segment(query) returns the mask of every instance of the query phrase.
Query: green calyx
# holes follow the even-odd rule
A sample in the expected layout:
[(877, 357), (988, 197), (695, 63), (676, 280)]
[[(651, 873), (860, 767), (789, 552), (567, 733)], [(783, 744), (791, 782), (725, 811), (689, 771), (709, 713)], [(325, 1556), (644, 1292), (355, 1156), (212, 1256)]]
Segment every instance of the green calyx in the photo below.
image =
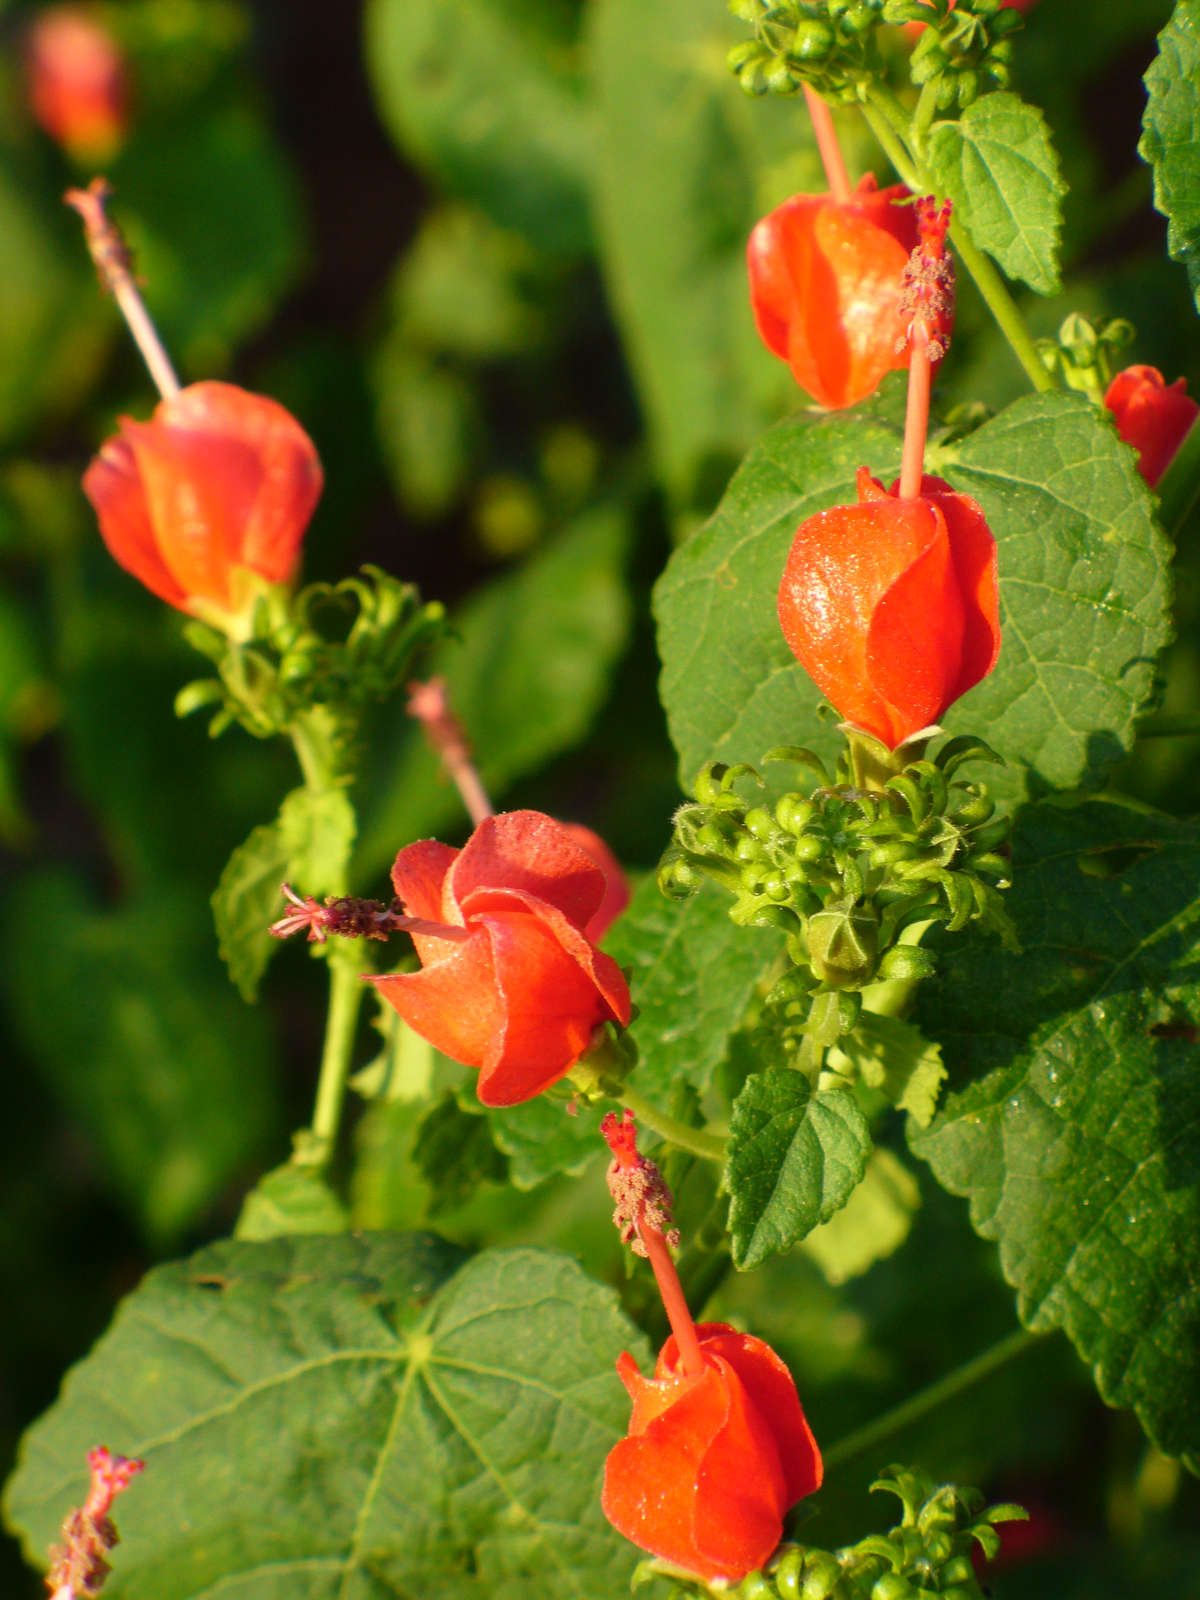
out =
[[(819, 781), (808, 794), (788, 792), (772, 808), (747, 802), (734, 786), (742, 779), (762, 783), (755, 769), (712, 763), (702, 771), (695, 784), (696, 804), (683, 806), (675, 818), (674, 842), (659, 870), (659, 885), (670, 898), (687, 899), (708, 876), (735, 895), (728, 914), (737, 925), (777, 927), (788, 934), (789, 969), (768, 994), (759, 1027), (764, 1049), (781, 1064), (794, 1061), (808, 1039), (806, 1058), (850, 1033), (857, 1024), (863, 987), (891, 979), (913, 984), (934, 973), (934, 958), (915, 942), (933, 921), (957, 933), (973, 922), (1015, 948), (1015, 932), (999, 891), (1008, 886), (1011, 865), (999, 851), (1009, 836), (1009, 819), (998, 817), (984, 785), (955, 776), (965, 762), (1000, 760), (983, 741), (969, 737), (948, 740), (932, 760), (923, 758), (923, 744), (893, 753), (853, 728), (834, 777), (810, 750), (774, 750), (764, 759), (793, 761), (811, 768)], [(870, 789), (853, 782), (853, 774), (870, 775)]]
[(805, 83), (831, 102), (851, 104), (857, 100), (857, 85), (879, 75), (884, 67), (873, 35), (884, 11), (884, 0), (782, 0), (773, 4), (763, 0), (730, 0), (730, 10), (753, 27), (753, 36), (732, 48), (727, 61), (747, 94), (795, 94)]
[(927, 90), (926, 102), (930, 111), (950, 111), (955, 105), (964, 109), (988, 88), (1008, 88), (1013, 47), (1009, 36), (1023, 25), (1022, 16), (999, 0), (965, 0), (951, 9), (949, 0), (888, 0), (883, 9), (883, 21), (899, 24), (919, 21), (925, 25), (911, 56), (910, 71), (913, 83)]
[(1068, 387), (1085, 393), (1098, 405), (1104, 405), (1104, 396), (1113, 376), (1113, 358), (1133, 341), (1136, 331), (1129, 321), (1119, 318), (1101, 318), (1093, 322), (1077, 313), (1072, 313), (1061, 323), (1057, 339), (1038, 340), (1038, 351), (1047, 370), (1061, 378)]
[[(387, 697), (408, 674), (414, 653), (444, 632), (444, 608), (438, 603), (422, 604), (415, 586), (401, 583), (376, 567), (365, 567), (360, 575), (335, 585), (312, 584), (291, 597), (282, 589), (268, 590), (255, 603), (246, 640), (233, 639), (201, 622), (191, 622), (184, 631), (190, 643), (216, 665), (218, 676), (188, 683), (175, 698), (176, 715), (185, 716), (205, 706), (217, 708), (209, 730), (214, 738), (235, 722), (260, 739), (288, 732), (303, 746), (318, 746), (324, 771), (348, 768), (353, 732), (367, 703)], [(348, 611), (352, 618), (347, 631), (344, 620)], [(346, 746), (339, 756), (333, 745)]]

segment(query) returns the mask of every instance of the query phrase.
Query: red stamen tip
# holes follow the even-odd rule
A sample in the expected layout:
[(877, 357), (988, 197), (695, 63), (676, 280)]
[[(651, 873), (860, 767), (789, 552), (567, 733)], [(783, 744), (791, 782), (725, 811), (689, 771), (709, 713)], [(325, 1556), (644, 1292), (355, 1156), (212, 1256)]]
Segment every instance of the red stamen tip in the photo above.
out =
[(629, 1244), (635, 1254), (646, 1257), (649, 1253), (638, 1231), (644, 1227), (662, 1235), (672, 1248), (679, 1248), (680, 1234), (674, 1226), (672, 1214), (673, 1197), (656, 1164), (639, 1154), (636, 1148), (636, 1122), (627, 1108), (619, 1121), (615, 1113), (608, 1113), (601, 1123), (601, 1132), (615, 1155), (607, 1173), (608, 1188), (615, 1203), (613, 1219), (623, 1243)]
[(129, 1486), (135, 1476), (144, 1470), (144, 1461), (111, 1454), (106, 1447), (97, 1447), (89, 1452), (87, 1459), (92, 1481), (84, 1508), (84, 1515), (97, 1521), (107, 1515), (115, 1498)]
[(952, 202), (948, 199), (939, 207), (931, 195), (916, 200), (916, 207), (922, 252), (929, 258), (940, 259), (945, 254), (945, 241), (952, 214)]
[(600, 1131), (612, 1151), (617, 1163), (624, 1168), (635, 1168), (641, 1160), (636, 1147), (636, 1123), (631, 1111), (625, 1109), (620, 1119), (615, 1112), (609, 1112), (601, 1122)]

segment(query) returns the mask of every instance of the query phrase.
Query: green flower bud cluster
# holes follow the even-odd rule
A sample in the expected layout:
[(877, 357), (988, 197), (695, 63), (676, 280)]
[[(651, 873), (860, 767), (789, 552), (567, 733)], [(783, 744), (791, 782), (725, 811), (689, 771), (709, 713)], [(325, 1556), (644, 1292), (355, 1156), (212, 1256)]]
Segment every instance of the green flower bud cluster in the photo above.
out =
[[(364, 567), (361, 575), (335, 585), (313, 584), (291, 597), (278, 588), (265, 591), (254, 610), (250, 640), (240, 643), (198, 621), (184, 629), (189, 642), (216, 665), (218, 676), (189, 683), (177, 696), (175, 710), (182, 717), (204, 706), (218, 707), (209, 729), (214, 738), (235, 722), (263, 739), (294, 728), (301, 717), (346, 732), (370, 701), (387, 697), (408, 674), (415, 651), (444, 633), (444, 608), (438, 603), (422, 604), (415, 586), (402, 583), (375, 567)], [(334, 624), (328, 633), (317, 624), (328, 619)], [(347, 611), (353, 613), (348, 631), (344, 624)]]
[(884, 11), (884, 0), (730, 0), (730, 11), (754, 27), (754, 37), (735, 45), (728, 55), (729, 66), (748, 95), (794, 94), (806, 83), (831, 102), (853, 104), (858, 98), (856, 85), (881, 74), (884, 68), (873, 36)]
[(1105, 393), (1113, 377), (1113, 357), (1132, 343), (1136, 333), (1133, 324), (1122, 318), (1102, 318), (1093, 322), (1077, 313), (1071, 313), (1061, 325), (1057, 339), (1038, 340), (1038, 351), (1047, 370), (1062, 378), (1068, 387), (1085, 393), (1098, 405), (1103, 405)]
[(1006, 88), (1010, 84), (1013, 43), (1009, 36), (1024, 24), (1020, 14), (1000, 0), (962, 0), (951, 9), (949, 0), (886, 0), (882, 19), (890, 23), (920, 22), (927, 24), (915, 47), (909, 67), (913, 83), (920, 85), (932, 84), (936, 109), (947, 112), (956, 105), (965, 109), (987, 88)]
[(1027, 1513), (1016, 1505), (999, 1505), (984, 1510), (984, 1496), (976, 1489), (937, 1484), (923, 1474), (892, 1465), (887, 1477), (873, 1484), (871, 1490), (895, 1493), (904, 1505), (903, 1521), (886, 1535), (870, 1535), (857, 1544), (831, 1552), (789, 1544), (782, 1545), (762, 1571), (749, 1574), (732, 1593), (739, 1600), (917, 1600), (931, 1593), (945, 1600), (984, 1600), (971, 1560), (971, 1548), (977, 1541), (990, 1560), (999, 1548), (998, 1523), (1026, 1518)]
[(786, 933), (791, 967), (768, 994), (760, 1028), (767, 1045), (789, 1059), (805, 1036), (824, 1048), (854, 1029), (861, 1009), (861, 990), (868, 984), (894, 979), (916, 982), (934, 973), (931, 954), (901, 937), (911, 927), (940, 920), (954, 933), (975, 922), (1015, 947), (1015, 933), (998, 889), (1009, 886), (1010, 864), (998, 851), (1008, 838), (1010, 820), (998, 816), (984, 785), (953, 776), (966, 761), (1000, 759), (980, 740), (968, 737), (949, 740), (934, 759), (910, 761), (871, 792), (847, 782), (849, 758), (843, 758), (835, 784), (812, 752), (799, 749), (772, 750), (764, 760), (793, 760), (814, 767), (824, 781), (809, 794), (787, 793), (771, 808), (749, 804), (733, 787), (742, 778), (762, 782), (752, 767), (705, 766), (695, 784), (696, 804), (683, 806), (675, 817), (674, 843), (659, 868), (659, 885), (669, 898), (688, 899), (709, 876), (735, 895), (728, 914), (738, 925), (775, 927)]

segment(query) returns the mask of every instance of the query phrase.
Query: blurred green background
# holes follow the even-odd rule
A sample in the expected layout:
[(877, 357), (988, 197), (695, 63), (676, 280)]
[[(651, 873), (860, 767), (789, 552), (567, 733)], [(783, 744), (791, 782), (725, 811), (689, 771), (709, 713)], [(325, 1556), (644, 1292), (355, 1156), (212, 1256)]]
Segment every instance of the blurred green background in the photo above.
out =
[[(657, 695), (649, 590), (671, 547), (706, 515), (757, 432), (806, 399), (756, 341), (746, 300), (742, 251), (753, 220), (794, 191), (823, 187), (801, 102), (747, 102), (722, 61), (739, 28), (715, 0), (115, 0), (92, 10), (127, 55), (131, 112), (125, 144), (106, 166), (153, 312), (185, 380), (216, 375), (271, 394), (295, 411), (322, 453), (328, 488), (306, 541), (305, 578), (336, 579), (373, 561), (451, 605), (457, 634), (438, 654), (494, 796), (593, 825), (635, 874), (656, 863), (680, 789)], [(109, 560), (79, 489), (80, 472), (121, 411), (147, 416), (155, 397), (58, 196), (90, 176), (36, 126), (27, 108), (26, 39), (40, 8), (9, 1), (0, 14), (0, 1009), (5, 1065), (0, 1137), (0, 1477), (19, 1437), (151, 1262), (229, 1232), (246, 1189), (288, 1154), (290, 1130), (308, 1119), (324, 1016), (325, 975), (300, 946), (280, 951), (256, 1008), (244, 1006), (218, 961), (208, 899), (227, 854), (296, 782), (289, 754), (235, 729), (214, 743), (200, 720), (175, 721), (171, 700), (198, 667), (172, 614)], [(1048, 1339), (893, 1441), (888, 1452), (1028, 1503), (1036, 1516), (994, 1583), (1000, 1596), (1200, 1596), (1200, 1492), (1147, 1446), (1133, 1419), (1105, 1411), (1064, 1340)], [(1069, 310), (1130, 317), (1139, 329), (1131, 355), (1200, 390), (1200, 330), (1182, 269), (1169, 264), (1136, 144), (1162, 0), (1041, 0), (1018, 43), (1018, 88), (1047, 111), (1070, 183), (1061, 301), (1027, 300), (1035, 333), (1051, 333)], [(1012, 1296), (965, 1214), (905, 1158), (911, 1233), (894, 1255), (852, 1278), (803, 1251), (722, 1287), (713, 1306), (772, 1339), (791, 1362), (819, 1437), (834, 1442), (1013, 1329)], [(599, 1165), (522, 1193), (487, 1181), (469, 1198), (430, 1195), (411, 1162), (414, 1114), (403, 1102), (356, 1104), (354, 1173), (344, 1172), (360, 1226), (436, 1225), (468, 1243), (561, 1243), (644, 1307), (609, 1227)], [(359, 888), (381, 894), (396, 849), (425, 834), (461, 840), (467, 821), (399, 704), (380, 713), (360, 788)], [(966, 284), (938, 404), (978, 398), (998, 407), (1022, 390), (1022, 375)], [(1200, 529), (1180, 539), (1177, 640), (1166, 661), (1165, 712), (1200, 712)], [(1117, 780), (1140, 799), (1180, 814), (1194, 812), (1200, 739), (1143, 742)], [(830, 1544), (863, 1532), (868, 1459), (832, 1473), (810, 1539)], [(8, 1540), (0, 1546), (0, 1593), (33, 1597), (41, 1587)], [(840, 119), (851, 167), (886, 169), (853, 115)], [(708, 1209), (700, 1176), (682, 1182), (685, 1219)], [(904, 1155), (898, 1123), (880, 1139)], [(361, 1061), (379, 1047), (364, 1025)]]

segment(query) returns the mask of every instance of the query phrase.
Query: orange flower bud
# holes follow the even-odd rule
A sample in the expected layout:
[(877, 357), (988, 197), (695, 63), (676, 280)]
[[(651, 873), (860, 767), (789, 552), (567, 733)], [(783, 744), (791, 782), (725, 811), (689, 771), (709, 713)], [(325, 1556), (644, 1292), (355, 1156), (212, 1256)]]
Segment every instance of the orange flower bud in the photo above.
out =
[(27, 62), (30, 108), (39, 125), (75, 159), (86, 164), (108, 161), (122, 143), (128, 125), (124, 58), (112, 35), (83, 8), (65, 4), (43, 10), (33, 24), (28, 35)]
[(765, 1342), (716, 1322), (697, 1326), (704, 1370), (691, 1377), (684, 1372), (674, 1334), (661, 1349), (652, 1380), (643, 1377), (627, 1352), (616, 1367), (634, 1402), (628, 1437), (616, 1445), (607, 1458), (601, 1506), (610, 1522), (633, 1543), (710, 1583), (717, 1579), (735, 1583), (767, 1561), (780, 1542), (784, 1512), (821, 1485), (823, 1470), (819, 1450), (804, 1416), (790, 1371)]
[[(839, 204), (828, 195), (796, 195), (758, 222), (750, 236), (748, 254), (751, 302), (759, 333), (770, 352), (787, 361), (798, 383), (823, 405), (833, 408), (849, 407), (873, 392), (887, 371), (908, 365), (906, 338), (911, 315), (902, 306), (904, 271), (919, 240), (918, 219), (907, 189), (900, 184), (879, 192), (872, 174), (865, 175), (852, 199)], [(949, 337), (953, 314), (937, 330)]]
[(1120, 437), (1138, 452), (1138, 470), (1151, 487), (1156, 486), (1200, 411), (1200, 406), (1186, 394), (1186, 379), (1180, 378), (1168, 386), (1159, 370), (1145, 365), (1133, 365), (1118, 373), (1113, 379), (1105, 396), (1105, 404), (1112, 413)]
[(567, 822), (560, 824), (578, 846), (585, 851), (605, 876), (605, 892), (603, 900), (584, 930), (589, 940), (597, 944), (615, 920), (628, 906), (631, 896), (628, 882), (620, 865), (611, 849), (599, 835), (583, 824)]
[(979, 505), (938, 478), (923, 476), (919, 498), (904, 500), (886, 492), (864, 467), (858, 473), (858, 505), (836, 507), (808, 518), (796, 533), (779, 590), (779, 616), (787, 642), (812, 679), (847, 720), (868, 731), (892, 749), (922, 729), (936, 723), (950, 705), (993, 669), (1000, 647), (996, 545)]
[(589, 1047), (595, 1028), (611, 1020), (627, 1026), (631, 1012), (629, 989), (615, 961), (595, 948), (586, 933), (606, 894), (604, 874), (561, 824), (536, 811), (517, 811), (483, 819), (461, 852), (434, 841), (419, 841), (400, 850), (392, 874), (395, 890), (410, 914), (442, 928), (412, 935), (423, 967), (417, 972), (385, 975), (371, 980), (404, 1020), (445, 1055), (480, 1071), (478, 1094), (483, 1105), (506, 1106), (529, 1100), (561, 1078)]
[(161, 402), (149, 423), (122, 417), (118, 434), (105, 443), (84, 474), (83, 487), (97, 512), (102, 536), (115, 560), (167, 603), (196, 614), (231, 613), (241, 609), (240, 571), (273, 583), (290, 580), (298, 561), (301, 541), (324, 485), (321, 465), (312, 441), (288, 411), (273, 400), (221, 382), (200, 382)]

